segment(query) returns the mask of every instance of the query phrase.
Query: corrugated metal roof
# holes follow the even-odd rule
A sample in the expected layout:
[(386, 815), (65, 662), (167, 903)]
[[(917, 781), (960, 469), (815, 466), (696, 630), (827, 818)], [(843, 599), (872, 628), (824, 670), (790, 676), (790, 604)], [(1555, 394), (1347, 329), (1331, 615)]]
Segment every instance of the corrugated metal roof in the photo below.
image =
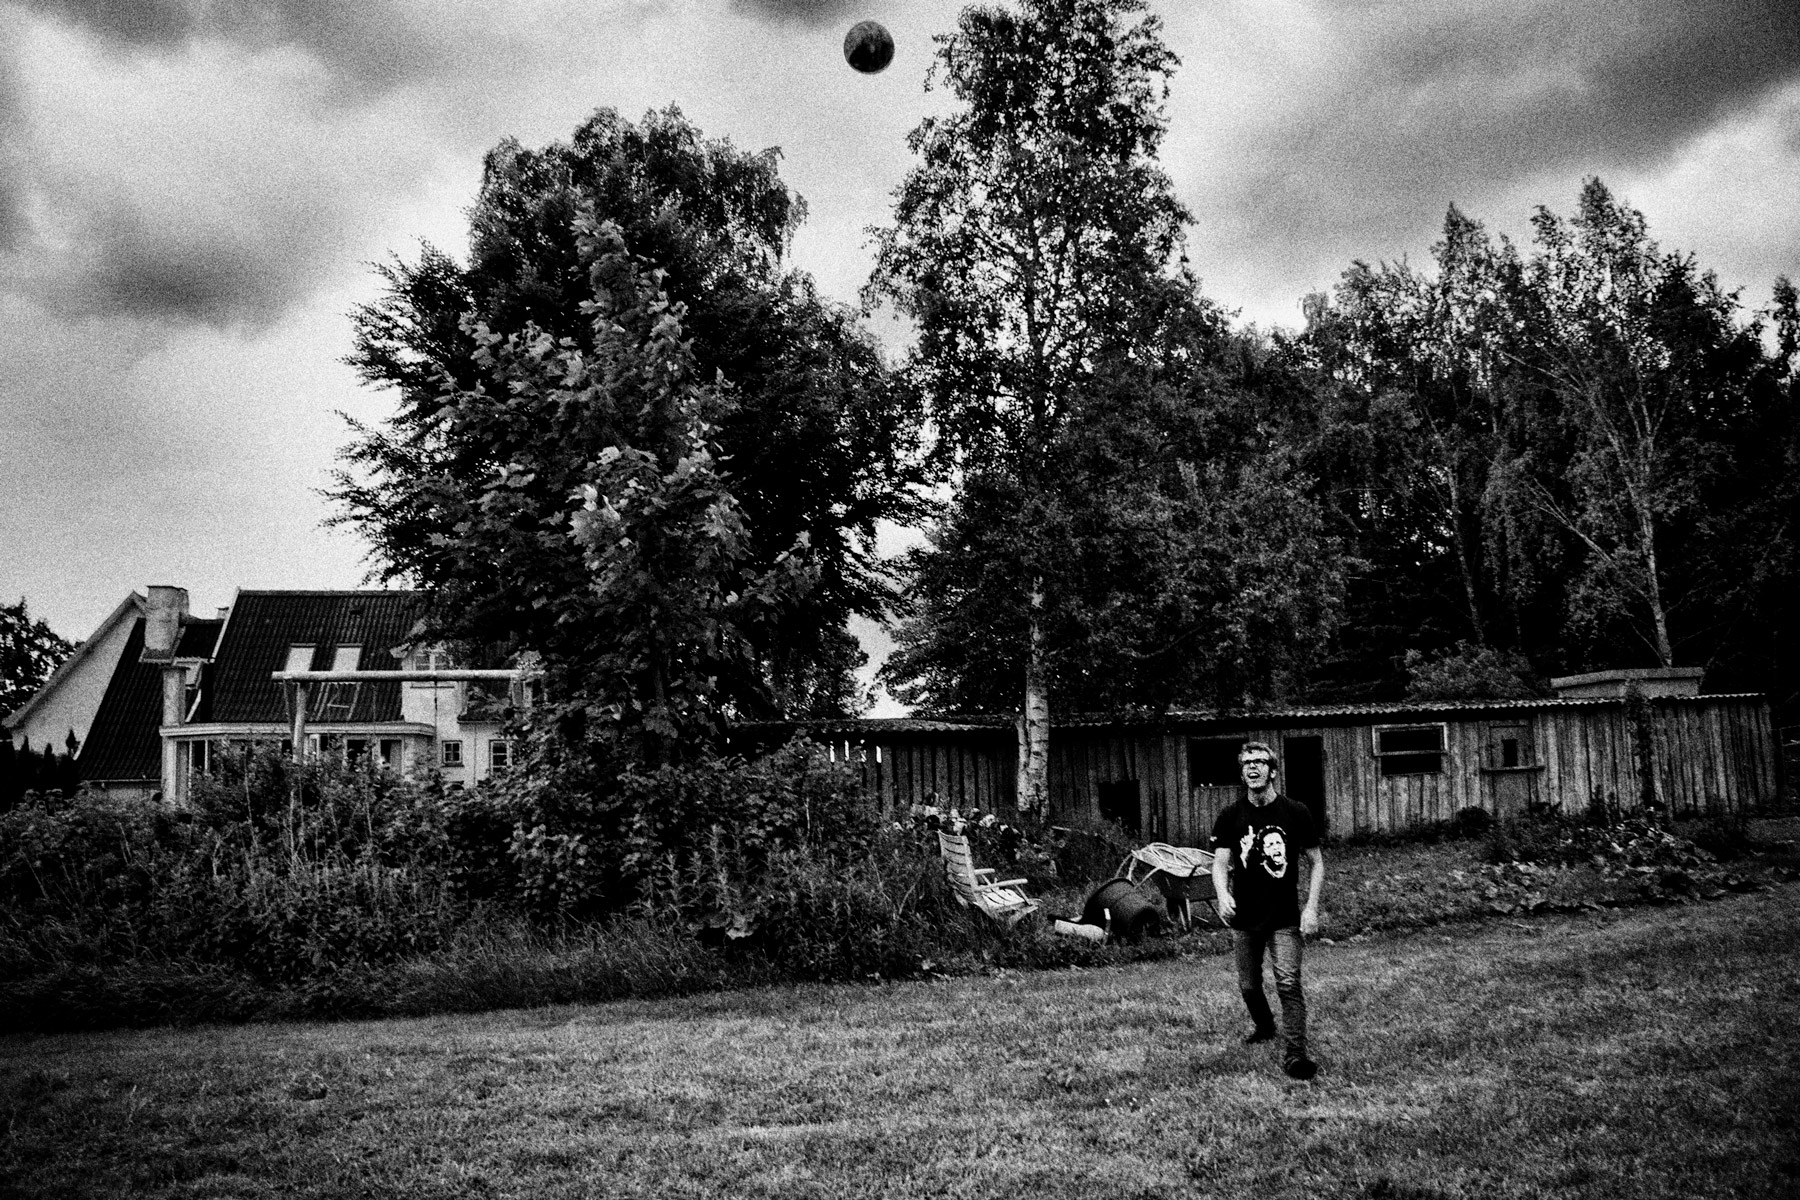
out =
[[(1456, 700), (1304, 706), (1264, 710), (1184, 710), (1136, 715), (1078, 714), (1053, 721), (1054, 727), (1061, 728), (1107, 725), (1183, 725), (1191, 723), (1292, 724), (1309, 721), (1359, 719), (1378, 721), (1384, 717), (1417, 718), (1432, 714), (1474, 717), (1483, 712), (1594, 707), (1624, 704), (1622, 697), (1593, 697), (1589, 698), (1538, 698), (1482, 700)], [(1767, 699), (1760, 694), (1738, 693), (1655, 698), (1647, 700), (1652, 704)]]
[[(1377, 703), (1303, 706), (1263, 710), (1183, 710), (1164, 712), (1113, 714), (1074, 714), (1053, 719), (1052, 730), (1112, 727), (1159, 728), (1178, 730), (1209, 726), (1249, 728), (1316, 723), (1381, 723), (1386, 719), (1417, 720), (1432, 716), (1472, 719), (1488, 712), (1616, 706), (1625, 702), (1618, 696), (1574, 699), (1552, 698)], [(953, 715), (937, 718), (849, 719), (750, 723), (734, 726), (734, 732), (765, 739), (801, 729), (815, 736), (865, 737), (875, 735), (981, 734), (1012, 730), (1013, 718), (1005, 716)], [(1760, 692), (1650, 698), (1652, 705), (1767, 700)]]
[(884, 733), (903, 735), (946, 734), (990, 734), (998, 731), (1011, 732), (1014, 723), (1011, 717), (960, 716), (945, 718), (849, 718), (791, 721), (766, 721), (734, 723), (731, 727), (732, 734), (756, 740), (784, 738), (801, 729), (815, 736), (865, 736)]
[(77, 761), (80, 777), (85, 781), (160, 780), (161, 667), (139, 662), (144, 642), (144, 619), (136, 616), (122, 654), (94, 716), (87, 743), (81, 748)]
[[(401, 665), (390, 652), (407, 638), (418, 616), (419, 594), (408, 591), (240, 591), (228, 617), (196, 721), (282, 723), (291, 719), (281, 687), (270, 676), (287, 665), (290, 646), (311, 644), (314, 648), (309, 670), (331, 670), (338, 646), (360, 645), (357, 670), (398, 670)], [(399, 683), (344, 684), (346, 700), (354, 691), (354, 708), (331, 717), (331, 721), (397, 721), (401, 719)], [(322, 721), (316, 697), (312, 705), (314, 724)]]

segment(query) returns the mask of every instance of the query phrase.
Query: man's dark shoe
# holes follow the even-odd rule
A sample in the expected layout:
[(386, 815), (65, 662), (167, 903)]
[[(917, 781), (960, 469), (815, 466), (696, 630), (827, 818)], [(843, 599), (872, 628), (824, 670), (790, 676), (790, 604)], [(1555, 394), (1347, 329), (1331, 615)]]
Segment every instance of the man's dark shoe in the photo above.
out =
[(1278, 1032), (1272, 1027), (1258, 1027), (1244, 1039), (1244, 1045), (1254, 1045), (1263, 1043), (1274, 1039)]
[(1317, 1065), (1310, 1059), (1303, 1056), (1289, 1059), (1284, 1064), (1284, 1071), (1290, 1077), (1301, 1081), (1313, 1079), (1317, 1072)]

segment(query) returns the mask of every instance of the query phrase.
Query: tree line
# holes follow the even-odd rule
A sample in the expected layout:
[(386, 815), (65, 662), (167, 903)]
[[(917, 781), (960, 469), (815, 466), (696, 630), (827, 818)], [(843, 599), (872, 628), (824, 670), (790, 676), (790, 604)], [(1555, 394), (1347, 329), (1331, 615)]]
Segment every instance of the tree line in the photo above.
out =
[[(341, 522), (365, 535), (385, 576), (426, 590), (435, 635), (489, 659), (534, 649), (546, 663), (551, 704), (534, 718), (543, 755), (583, 774), (675, 765), (715, 751), (731, 721), (859, 712), (852, 617), (896, 620), (898, 648), (882, 678), (919, 712), (1015, 712), (1021, 723), (1021, 802), (1041, 798), (1049, 712), (1532, 692), (1554, 673), (1615, 666), (1704, 665), (1711, 686), (1764, 690), (1792, 704), (1800, 434), (1794, 399), (1800, 304), (1784, 279), (1767, 313), (1751, 313), (1692, 257), (1659, 248), (1640, 213), (1590, 179), (1567, 217), (1539, 208), (1529, 245), (1516, 245), (1451, 207), (1430, 265), (1352, 263), (1295, 332), (1244, 329), (1202, 292), (1185, 251), (1192, 220), (1157, 163), (1173, 56), (1141, 0), (1024, 0), (1011, 8), (972, 6), (942, 39), (930, 79), (956, 102), (910, 135), (916, 164), (898, 188), (860, 309), (829, 301), (786, 259), (805, 204), (779, 178), (778, 155), (707, 137), (672, 107), (632, 122), (606, 109), (542, 150), (505, 141), (487, 156), (465, 263), (431, 248), (383, 265), (384, 295), (354, 312), (356, 370), (399, 400), (391, 417), (357, 425), (336, 490)], [(911, 344), (891, 359), (863, 321), (879, 305), (910, 322)], [(925, 544), (894, 563), (876, 553), (883, 522), (923, 527)]]

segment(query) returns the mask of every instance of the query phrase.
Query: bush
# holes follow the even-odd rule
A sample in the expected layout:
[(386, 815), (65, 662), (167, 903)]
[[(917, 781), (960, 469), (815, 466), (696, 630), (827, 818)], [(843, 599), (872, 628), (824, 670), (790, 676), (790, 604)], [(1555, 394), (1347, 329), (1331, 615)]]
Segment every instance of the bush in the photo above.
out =
[[(1005, 932), (958, 906), (945, 881), (930, 818), (883, 824), (850, 772), (799, 740), (757, 760), (721, 756), (596, 781), (571, 770), (509, 773), (476, 790), (448, 790), (434, 777), (403, 779), (373, 769), (326, 762), (298, 766), (266, 753), (233, 759), (195, 787), (191, 808), (175, 813), (94, 793), (35, 796), (0, 820), (0, 1011), (37, 1026), (278, 1015), (376, 1013), (603, 998), (775, 979), (850, 979), (914, 975), (950, 960), (1035, 965), (1092, 960), (1091, 949), (1026, 928)], [(983, 864), (1051, 883), (1073, 859), (1061, 832), (976, 814), (968, 829)]]
[(1461, 641), (1456, 647), (1429, 658), (1418, 650), (1408, 650), (1403, 661), (1409, 677), (1406, 699), (1412, 701), (1533, 698), (1546, 694), (1544, 689), (1533, 681), (1533, 673), (1528, 661), (1519, 653)]

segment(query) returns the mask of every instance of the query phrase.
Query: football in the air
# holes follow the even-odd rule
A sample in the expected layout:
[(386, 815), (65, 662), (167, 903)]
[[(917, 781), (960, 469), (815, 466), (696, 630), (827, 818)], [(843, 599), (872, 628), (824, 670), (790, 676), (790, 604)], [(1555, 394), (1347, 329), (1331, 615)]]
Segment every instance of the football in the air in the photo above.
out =
[(881, 24), (870, 19), (854, 24), (847, 34), (844, 43), (845, 60), (857, 71), (870, 74), (880, 72), (891, 63), (895, 48), (893, 38)]

